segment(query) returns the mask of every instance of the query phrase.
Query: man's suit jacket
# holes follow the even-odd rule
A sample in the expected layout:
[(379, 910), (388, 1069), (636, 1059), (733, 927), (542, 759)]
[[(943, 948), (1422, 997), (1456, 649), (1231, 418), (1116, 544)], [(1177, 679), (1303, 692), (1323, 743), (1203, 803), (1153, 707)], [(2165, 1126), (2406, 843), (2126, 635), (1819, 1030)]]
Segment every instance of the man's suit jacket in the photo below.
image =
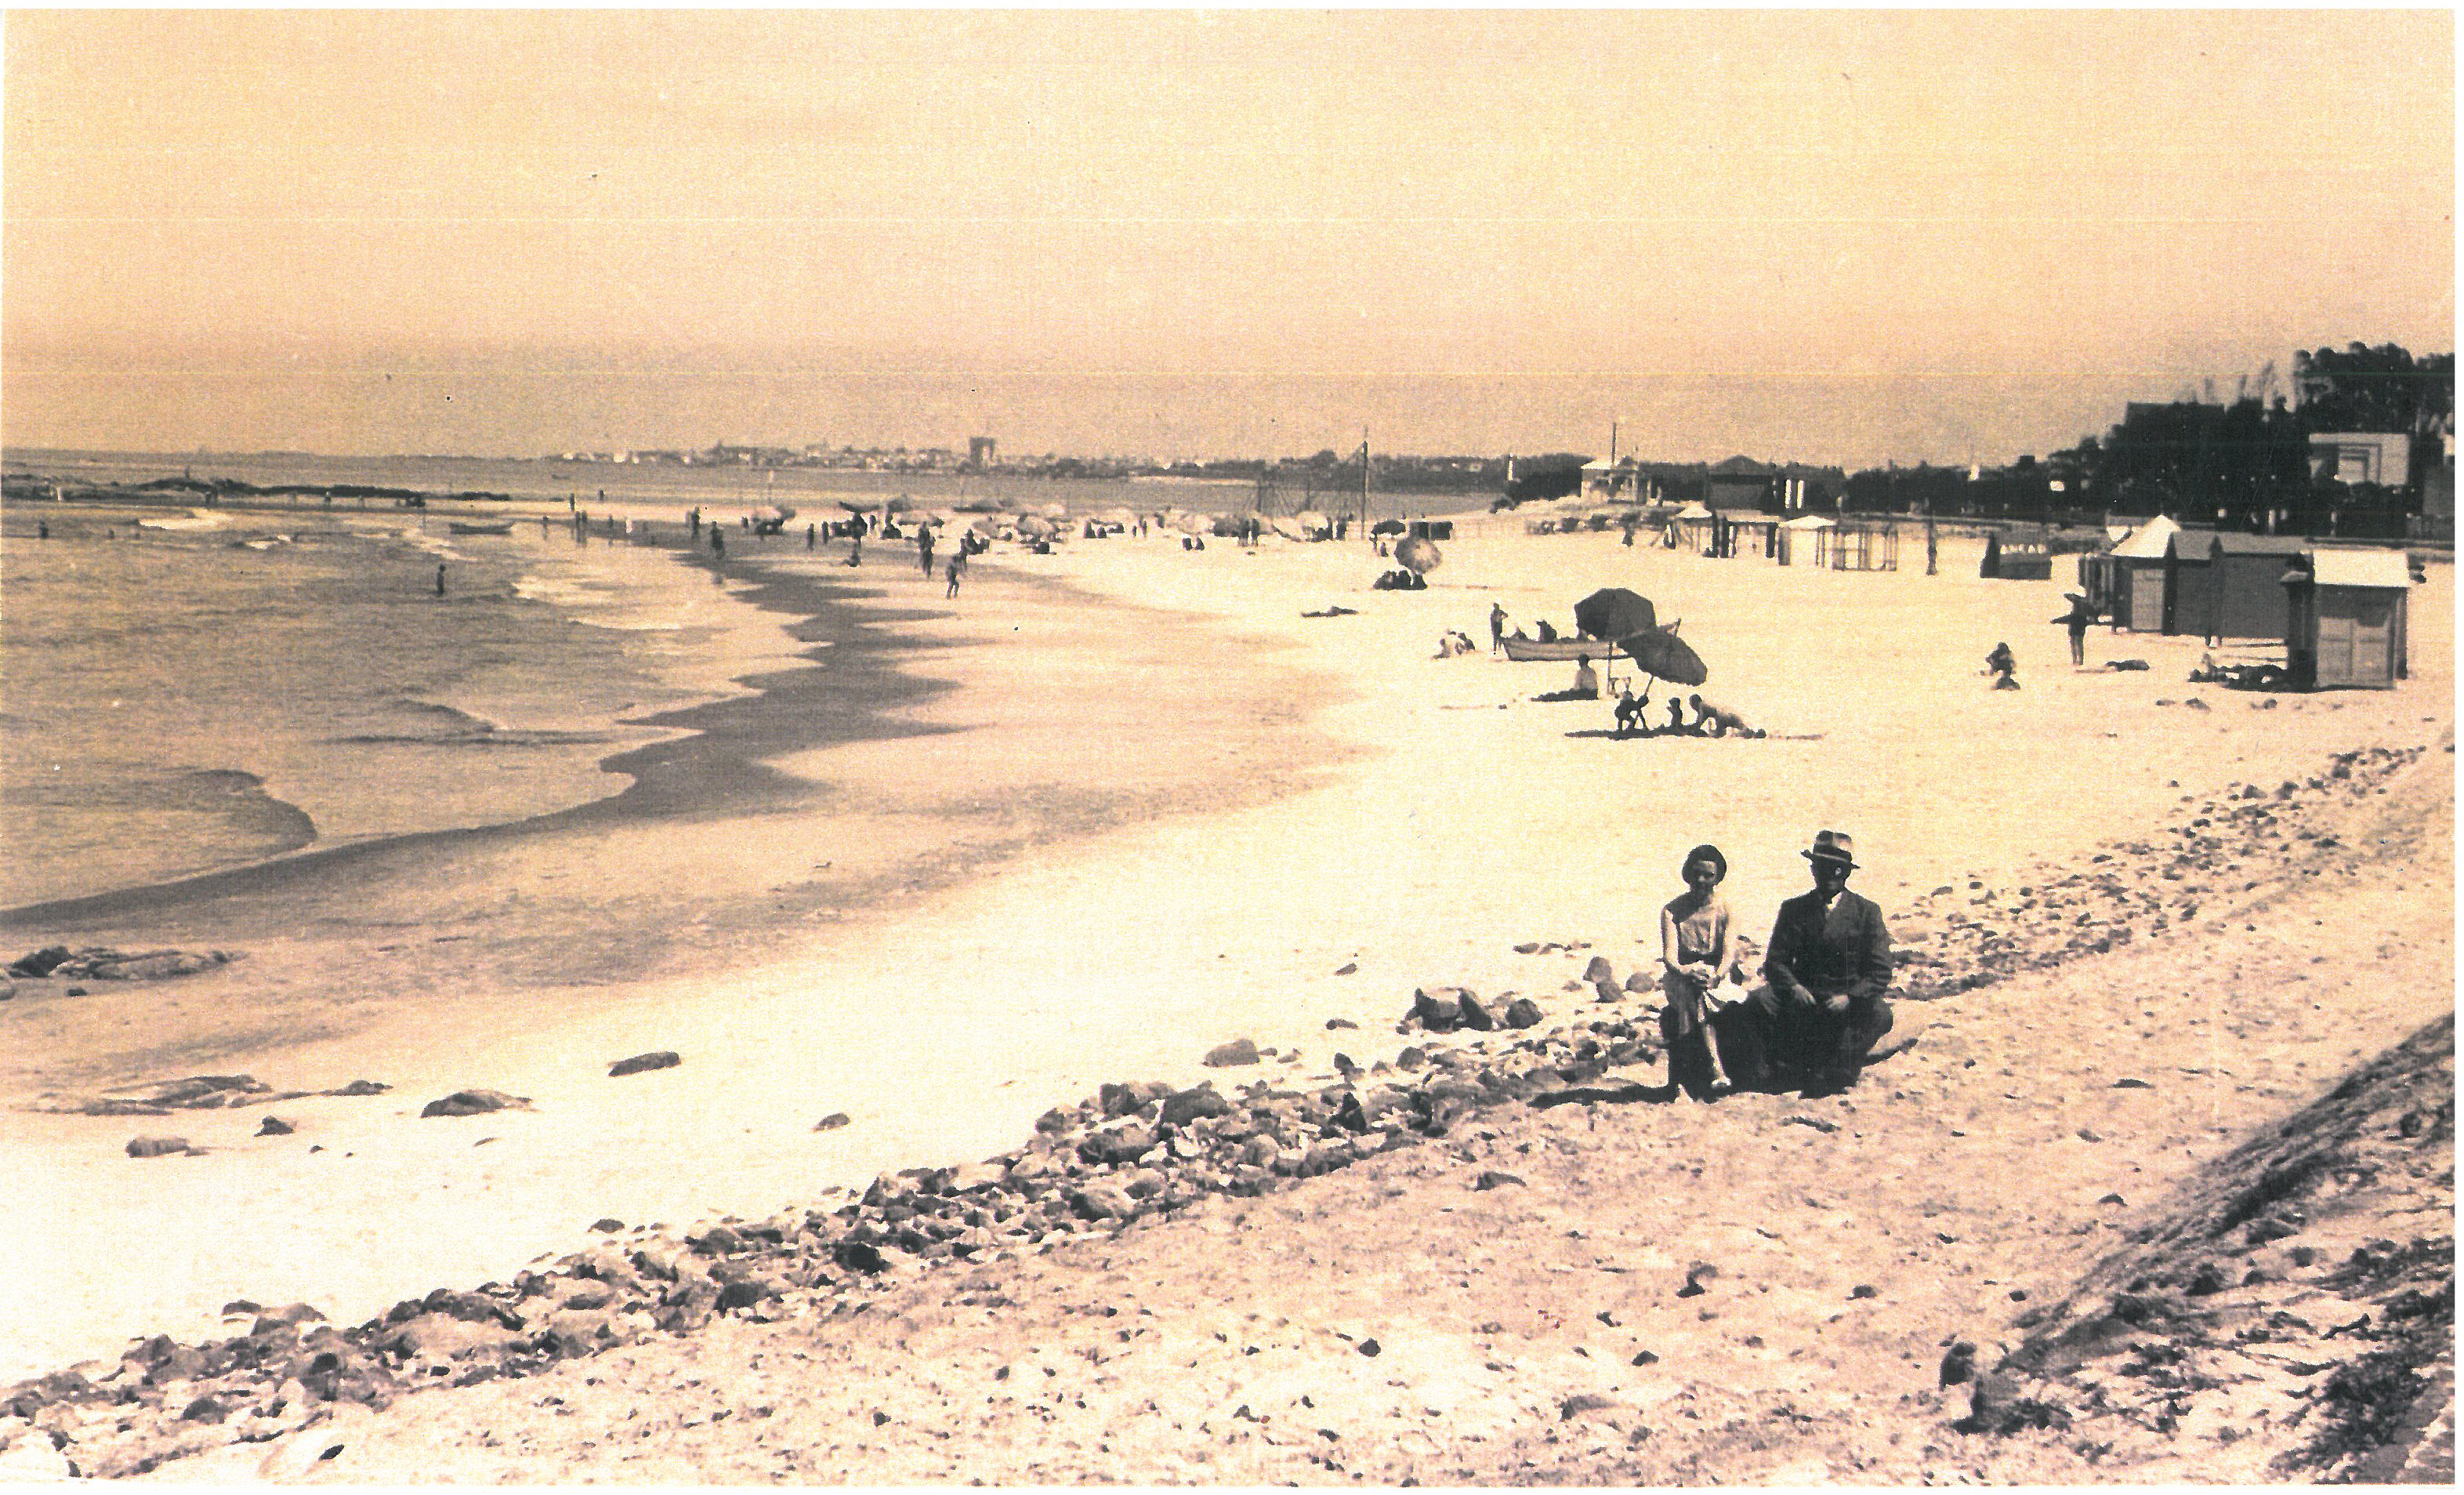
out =
[(1846, 993), (1853, 1000), (1878, 996), (1888, 987), (1892, 971), (1888, 937), (1877, 904), (1844, 888), (1826, 909), (1818, 892), (1809, 892), (1783, 903), (1776, 920), (1763, 971), (1771, 979), (1774, 967), (1784, 967), (1819, 998)]

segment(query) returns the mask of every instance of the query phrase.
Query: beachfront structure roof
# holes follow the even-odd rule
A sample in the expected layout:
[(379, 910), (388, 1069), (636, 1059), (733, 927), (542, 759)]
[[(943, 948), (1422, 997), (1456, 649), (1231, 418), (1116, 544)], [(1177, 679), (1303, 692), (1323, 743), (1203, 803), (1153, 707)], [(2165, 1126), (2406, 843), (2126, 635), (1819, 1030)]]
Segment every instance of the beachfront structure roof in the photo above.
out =
[(2311, 551), (2307, 569), (2311, 582), (2316, 586), (2407, 590), (2412, 585), (2409, 556), (2402, 550), (2320, 549)]
[(2168, 517), (2159, 515), (2141, 526), (2126, 539), (2112, 547), (2108, 553), (2120, 560), (2160, 562), (2166, 559), (2172, 538), (2183, 527)]

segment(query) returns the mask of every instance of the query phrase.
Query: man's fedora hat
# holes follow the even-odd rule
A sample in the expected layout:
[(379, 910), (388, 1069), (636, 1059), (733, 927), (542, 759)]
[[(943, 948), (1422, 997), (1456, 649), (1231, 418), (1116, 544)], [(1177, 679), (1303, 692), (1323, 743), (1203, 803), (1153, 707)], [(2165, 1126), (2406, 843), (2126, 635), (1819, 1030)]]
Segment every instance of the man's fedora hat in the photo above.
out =
[(1858, 865), (1853, 859), (1853, 837), (1827, 829), (1816, 833), (1813, 846), (1802, 854), (1810, 859), (1819, 861), (1835, 861), (1855, 870)]

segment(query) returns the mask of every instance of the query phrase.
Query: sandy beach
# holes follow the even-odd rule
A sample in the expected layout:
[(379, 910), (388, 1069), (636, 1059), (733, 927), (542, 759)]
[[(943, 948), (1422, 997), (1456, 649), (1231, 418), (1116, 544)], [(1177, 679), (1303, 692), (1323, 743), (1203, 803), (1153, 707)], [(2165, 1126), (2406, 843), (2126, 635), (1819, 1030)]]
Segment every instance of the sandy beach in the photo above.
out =
[[(1392, 1060), (1416, 988), (1537, 1000), (1552, 1027), (1587, 1015), (1572, 945), (1625, 973), (1648, 967), (1684, 848), (1720, 844), (1740, 926), (1760, 940), (1816, 828), (1847, 830), (1899, 944), (1955, 933), (1948, 895), (2033, 886), (2170, 835), (2233, 786), (2304, 784), (2356, 749), (2401, 750), (2418, 836), (2399, 857), (2353, 840), (2350, 897), (2302, 891), (2278, 858), (2215, 898), (2275, 898), (2268, 924), (2228, 936), (2217, 905), (2172, 918), (2114, 953), (1902, 1011), (1920, 1046), (1843, 1099), (1513, 1108), (1468, 1142), (1379, 1157), (1262, 1201), (1215, 1198), (1120, 1238), (926, 1278), (867, 1318), (723, 1327), (620, 1352), (631, 1375), (710, 1367), (714, 1397), (803, 1411), (794, 1457), (710, 1430), (623, 1464), (575, 1366), (551, 1380), (584, 1439), (487, 1437), (550, 1390), (518, 1380), (398, 1401), (328, 1477), (411, 1479), (1284, 1480), (1917, 1479), (1915, 1451), (1771, 1433), (1748, 1465), (1683, 1462), (1738, 1445), (1672, 1441), (1668, 1397), (1783, 1401), (1835, 1431), (1931, 1391), (1931, 1360), (2013, 1282), (2053, 1292), (2101, 1246), (2107, 1193), (2139, 1207), (2447, 1009), (2453, 571), (2439, 563), (2412, 597), (2412, 678), (2398, 690), (2270, 698), (2185, 684), (2196, 640), (2095, 632), (2080, 672), (2050, 625), (2064, 584), (1976, 580), (1977, 542), (1946, 541), (1939, 574), (1821, 571), (1619, 547), (1617, 535), (1530, 536), (1504, 518), (1467, 522), (1424, 592), (1374, 592), (1367, 547), (1118, 539), (979, 559), (955, 602), (888, 546), (858, 572), (793, 548), (730, 561), (741, 577), (858, 579), (900, 687), (878, 698), (899, 733), (738, 757), (801, 791), (763, 814), (605, 815), (450, 848), (414, 928), (387, 942), (348, 912), (351, 881), (244, 890), (19, 941), (244, 948), (231, 967), (94, 1000), (28, 981), (7, 1006), (3, 1165), (20, 1201), (0, 1237), (24, 1286), (0, 1312), (0, 1372), (114, 1361), (133, 1337), (226, 1334), (225, 1303), (306, 1304), (349, 1326), (434, 1288), (501, 1281), (589, 1244), (594, 1220), (664, 1231), (795, 1211), (899, 1169), (969, 1163), (1032, 1138), (1037, 1117), (1121, 1080), (1198, 1083), (1210, 1047), (1248, 1038), (1277, 1082), (1335, 1082), (1332, 1060)], [(1542, 702), (1573, 670), (1491, 658), (1487, 610), (1569, 625), (1574, 598), (1613, 584), (1645, 592), (1711, 665), (1707, 693), (1771, 730), (1770, 740), (1613, 739), (1607, 703)], [(1125, 1367), (1084, 1407), (979, 1420), (960, 1442), (846, 1441), (857, 1403), (919, 1419), (926, 1391), (1038, 1356), (1045, 1392), (1117, 1353), (1086, 1299), (1138, 1316), (1210, 1409), (1130, 1406), (1163, 1384)], [(1820, 1313), (1852, 1287), (1770, 1241), (1809, 1238), (1811, 1215), (1908, 1234), (1940, 1214), (1990, 1221), (1913, 1252), (1826, 1389)], [(1698, 1256), (1774, 1295), (1712, 1328), (1656, 1330), (1655, 1442), (1561, 1410), (1596, 1371), (1608, 1398), (1634, 1405), (1635, 1348), (1586, 1341), (1648, 1311)], [(381, 1081), (389, 1090), (129, 1119), (36, 1108), (184, 1075), (243, 1071), (284, 1092)], [(646, 883), (696, 916), (557, 954), (491, 935), (511, 901), (564, 901), (610, 926)], [(1449, 1419), (1425, 1455), (1389, 1419), (1305, 1437), (1216, 1455), (1234, 1401), (1287, 1427), (1310, 1389), (1364, 1418)], [(2104, 1072), (2143, 998), (2154, 1025), (2125, 1044), (2133, 1068), (2196, 1072), (2119, 1121)], [(747, 1370), (792, 1345), (852, 1401), (796, 1400)], [(422, 1120), (427, 1102), (474, 1086), (528, 1098), (528, 1109)], [(1615, 1292), (1556, 1300), (1576, 1247), (1614, 1259)], [(2315, 955), (2336, 969), (2315, 1010), (2281, 985)], [(2025, 689), (1988, 691), (1982, 658), (2007, 638)], [(195, 1154), (133, 1160), (123, 1144), (169, 1129)], [(661, 1049), (675, 1067), (611, 1080), (612, 1060)], [(1961, 1160), (1941, 1130), (1959, 1120), (1992, 1144)], [(1224, 1349), (1273, 1330), (1279, 1369)], [(1481, 1167), (1520, 1174), (1522, 1188), (1465, 1193)], [(1334, 1332), (1417, 1349), (1371, 1362)], [(1434, 658), (1446, 629), (1481, 641), (1472, 657)], [(1886, 1395), (1873, 1366), (1922, 1368)], [(2131, 1147), (2057, 1144), (2085, 1127)], [(2376, 940), (2384, 974), (2343, 959)], [(2104, 1478), (2053, 1462), (2025, 1478)], [(1831, 1129), (1780, 1126), (1815, 1105)]]

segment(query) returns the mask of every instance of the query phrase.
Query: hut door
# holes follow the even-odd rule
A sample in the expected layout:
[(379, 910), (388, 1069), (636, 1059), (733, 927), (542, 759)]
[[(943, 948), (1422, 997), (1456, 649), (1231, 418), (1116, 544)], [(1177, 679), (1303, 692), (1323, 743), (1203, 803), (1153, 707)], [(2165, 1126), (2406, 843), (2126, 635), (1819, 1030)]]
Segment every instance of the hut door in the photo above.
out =
[(2154, 632), (2163, 629), (2166, 581), (2164, 569), (2156, 566), (2132, 566), (2126, 577), (2130, 590), (2128, 630), (2141, 632)]
[(2392, 681), (2391, 604), (2383, 597), (2368, 596), (2356, 601), (2349, 626), (2350, 672), (2347, 678), (2357, 685), (2391, 685)]

